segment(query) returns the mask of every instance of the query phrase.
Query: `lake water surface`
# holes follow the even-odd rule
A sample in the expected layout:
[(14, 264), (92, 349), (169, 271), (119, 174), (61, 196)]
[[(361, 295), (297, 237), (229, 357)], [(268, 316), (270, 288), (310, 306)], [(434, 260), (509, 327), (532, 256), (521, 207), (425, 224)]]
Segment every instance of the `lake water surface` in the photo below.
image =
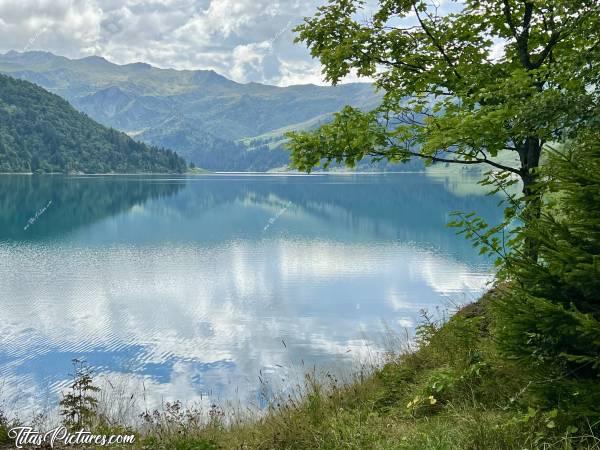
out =
[(477, 298), (489, 279), (492, 265), (445, 225), (452, 210), (476, 211), (493, 220), (501, 218), (496, 199), (478, 195), (473, 181), (433, 178), (420, 174), (318, 176), (214, 175), (194, 177), (138, 176), (71, 177), (55, 176), (0, 176), (0, 399), (24, 407), (33, 405), (42, 395), (54, 401), (67, 381), (72, 357), (84, 357), (100, 374), (124, 374), (143, 383), (151, 401), (214, 399), (259, 403), (259, 376), (282, 380), (314, 366), (342, 368), (364, 355), (380, 351), (386, 329), (413, 328), (421, 311)]

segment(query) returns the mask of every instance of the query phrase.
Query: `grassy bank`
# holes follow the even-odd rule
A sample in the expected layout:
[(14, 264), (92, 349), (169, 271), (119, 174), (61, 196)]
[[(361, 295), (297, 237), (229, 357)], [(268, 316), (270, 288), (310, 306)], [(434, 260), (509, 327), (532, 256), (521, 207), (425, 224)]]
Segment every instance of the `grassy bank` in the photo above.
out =
[(497, 353), (492, 334), (493, 323), (490, 305), (500, 292), (496, 290), (488, 294), (480, 301), (464, 308), (443, 325), (425, 319), (417, 331), (417, 350), (396, 355), (378, 371), (350, 384), (342, 385), (332, 376), (320, 381), (307, 376), (308, 389), (301, 402), (291, 401), (275, 405), (263, 419), (223, 426), (218, 413), (207, 426), (196, 429), (184, 421), (164, 433), (165, 419), (155, 422), (144, 442), (149, 448), (214, 449), (465, 449), (600, 448), (599, 443), (584, 428), (564, 430), (557, 424), (555, 411), (537, 411), (528, 407), (530, 381), (525, 372), (515, 363), (505, 359)]
[[(479, 449), (600, 448), (600, 441), (594, 437), (589, 425), (562, 427), (556, 410), (539, 411), (529, 407), (531, 382), (525, 370), (499, 354), (493, 339), (494, 320), (491, 306), (501, 290), (496, 289), (486, 295), (478, 302), (464, 308), (443, 324), (425, 319), (417, 330), (415, 349), (391, 356), (387, 363), (368, 375), (359, 372), (352, 382), (343, 383), (330, 375), (319, 377), (308, 375), (301, 395), (289, 395), (274, 402), (263, 417), (251, 417), (247, 414), (233, 415), (215, 406), (207, 412), (188, 410), (178, 403), (165, 406), (162, 410), (143, 414), (135, 448), (191, 450), (238, 449)], [(109, 434), (123, 432), (124, 428), (105, 418), (95, 417), (93, 429), (97, 432)]]

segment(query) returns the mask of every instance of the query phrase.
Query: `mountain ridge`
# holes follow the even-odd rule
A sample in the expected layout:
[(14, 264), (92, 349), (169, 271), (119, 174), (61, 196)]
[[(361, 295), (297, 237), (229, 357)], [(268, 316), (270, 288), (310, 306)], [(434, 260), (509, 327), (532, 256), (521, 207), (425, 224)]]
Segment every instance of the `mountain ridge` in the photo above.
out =
[[(321, 86), (306, 84), (283, 87), (256, 83), (238, 83), (210, 70), (182, 70), (157, 68), (145, 63), (115, 64), (100, 56), (72, 59), (46, 52), (10, 52), (0, 55), (0, 72), (35, 83), (67, 100), (75, 107), (103, 125), (128, 133), (149, 144), (171, 148), (196, 165), (211, 170), (226, 170), (233, 165), (236, 170), (269, 170), (286, 164), (290, 157), (282, 147), (283, 135), (277, 130), (292, 130), (318, 126), (347, 104), (364, 109), (375, 107), (381, 98), (370, 83), (352, 83), (335, 86)], [(259, 145), (246, 145), (259, 135)], [(275, 133), (270, 142), (264, 142), (263, 136)], [(244, 161), (242, 165), (233, 162), (236, 158)]]

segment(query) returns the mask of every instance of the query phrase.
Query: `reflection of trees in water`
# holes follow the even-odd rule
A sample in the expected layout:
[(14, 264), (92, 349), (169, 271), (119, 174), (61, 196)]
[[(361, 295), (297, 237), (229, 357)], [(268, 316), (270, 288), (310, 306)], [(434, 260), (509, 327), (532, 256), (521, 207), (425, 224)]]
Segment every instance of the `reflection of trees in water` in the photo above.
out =
[[(166, 182), (140, 177), (92, 177), (36, 176), (0, 176), (0, 239), (17, 239), (21, 240), (36, 239), (53, 236), (79, 228), (127, 210), (136, 205), (140, 205), (151, 199), (172, 196), (180, 190), (185, 183)], [(24, 228), (32, 216), (50, 201), (51, 205), (37, 221), (26, 230)]]
[[(280, 220), (293, 216), (295, 221), (286, 223), (289, 236), (342, 240), (347, 239), (349, 230), (353, 241), (399, 241), (430, 245), (455, 254), (469, 255), (473, 253), (467, 244), (446, 226), (449, 212), (457, 210), (468, 212), (475, 211), (492, 222), (501, 220), (501, 209), (497, 207), (497, 199), (474, 195), (458, 196), (449, 191), (443, 183), (420, 174), (365, 176), (268, 177), (264, 176), (209, 176), (186, 179), (139, 177), (0, 176), (0, 239), (37, 239), (70, 231), (127, 210), (148, 200), (169, 197), (166, 201), (154, 205), (164, 212), (177, 211), (175, 217), (165, 213), (160, 230), (158, 223), (136, 223), (150, 239), (164, 233), (178, 241), (210, 240), (217, 241), (230, 239), (231, 228), (223, 225), (230, 220), (239, 220), (243, 238), (260, 239), (267, 221), (287, 204), (292, 203)], [(51, 200), (52, 204), (38, 221), (27, 230), (23, 229), (31, 217)], [(214, 221), (200, 223), (201, 218), (209, 213), (214, 215)], [(243, 210), (243, 205), (256, 206), (250, 210)], [(282, 229), (280, 223), (268, 233)]]
[[(332, 234), (335, 227), (352, 230), (360, 238), (405, 241), (424, 242), (447, 250), (472, 253), (469, 245), (450, 228), (446, 226), (451, 211), (476, 212), (493, 223), (501, 221), (502, 215), (497, 198), (480, 195), (455, 195), (446, 188), (443, 183), (420, 174), (405, 174), (401, 175), (343, 177), (339, 176), (307, 178), (299, 177), (239, 177), (235, 181), (222, 178), (208, 178), (201, 182), (192, 182), (188, 189), (169, 202), (185, 216), (199, 216), (209, 209), (235, 203), (250, 203), (267, 208), (275, 214), (291, 201), (287, 214), (293, 214), (294, 209), (300, 208), (302, 212), (314, 218), (320, 219), (330, 227)], [(263, 230), (265, 224), (263, 215), (255, 218), (259, 223), (246, 229)], [(310, 229), (305, 229), (306, 235), (312, 235)], [(324, 230), (312, 230), (316, 233)], [(326, 236), (331, 235), (325, 230)]]

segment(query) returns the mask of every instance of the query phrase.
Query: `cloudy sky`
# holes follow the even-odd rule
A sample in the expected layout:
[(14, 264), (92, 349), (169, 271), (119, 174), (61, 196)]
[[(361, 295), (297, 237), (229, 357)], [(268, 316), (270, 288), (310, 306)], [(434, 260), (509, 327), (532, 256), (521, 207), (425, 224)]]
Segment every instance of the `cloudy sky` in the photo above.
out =
[(293, 44), (292, 28), (314, 12), (325, 0), (56, 0), (0, 0), (0, 52), (32, 50), (44, 50), (70, 57), (100, 55), (115, 63), (146, 62), (159, 67), (185, 69), (212, 69), (237, 81), (244, 82), (253, 81), (284, 85), (300, 83), (322, 83), (318, 62), (312, 60), (303, 44)]

